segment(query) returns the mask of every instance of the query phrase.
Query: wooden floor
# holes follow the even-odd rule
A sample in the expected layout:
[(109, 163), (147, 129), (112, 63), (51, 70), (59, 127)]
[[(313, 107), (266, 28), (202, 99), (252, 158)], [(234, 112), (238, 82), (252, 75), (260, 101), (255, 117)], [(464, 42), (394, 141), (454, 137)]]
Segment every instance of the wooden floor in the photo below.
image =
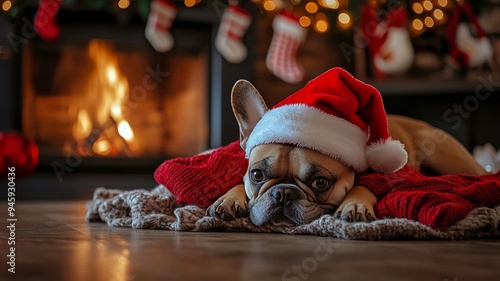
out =
[[(7, 244), (10, 233), (5, 226), (1, 226), (1, 267), (0, 280), (38, 280), (99, 281), (132, 280), (137, 281), (160, 280), (255, 280), (259, 281), (272, 280), (292, 281), (307, 280), (433, 280), (437, 281), (500, 280), (500, 240), (438, 241), (350, 241), (328, 238), (274, 234), (230, 233), (195, 233), (113, 228), (101, 223), (88, 223), (84, 221), (85, 207), (84, 202), (47, 203), (20, 203), (16, 204), (15, 255), (15, 274), (9, 273), (6, 263), (9, 250)], [(1, 202), (1, 222), (6, 225), (6, 202)]]

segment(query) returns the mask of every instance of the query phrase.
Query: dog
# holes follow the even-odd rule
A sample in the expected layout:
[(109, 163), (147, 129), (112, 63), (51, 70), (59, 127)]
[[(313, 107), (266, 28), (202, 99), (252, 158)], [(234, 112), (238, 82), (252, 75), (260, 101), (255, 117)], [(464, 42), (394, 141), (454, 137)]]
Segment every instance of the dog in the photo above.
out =
[[(363, 186), (354, 186), (356, 171), (345, 163), (315, 150), (298, 145), (274, 143), (268, 143), (255, 146), (248, 156), (248, 169), (243, 178), (243, 184), (236, 185), (212, 204), (207, 210), (208, 215), (225, 220), (231, 220), (248, 215), (253, 223), (258, 226), (266, 224), (290, 226), (308, 223), (325, 214), (333, 214), (337, 218), (352, 222), (376, 220), (376, 215), (373, 208), (377, 200), (373, 193)], [(488, 173), (477, 162), (464, 146), (450, 135), (422, 121), (395, 115), (387, 115), (388, 130), (392, 138), (401, 142), (408, 155), (408, 164), (420, 170), (427, 168), (439, 174), (458, 174), (483, 175)], [(262, 97), (252, 84), (245, 80), (240, 80), (234, 85), (231, 95), (233, 110), (239, 126), (241, 147), (245, 150), (249, 136), (268, 109)]]

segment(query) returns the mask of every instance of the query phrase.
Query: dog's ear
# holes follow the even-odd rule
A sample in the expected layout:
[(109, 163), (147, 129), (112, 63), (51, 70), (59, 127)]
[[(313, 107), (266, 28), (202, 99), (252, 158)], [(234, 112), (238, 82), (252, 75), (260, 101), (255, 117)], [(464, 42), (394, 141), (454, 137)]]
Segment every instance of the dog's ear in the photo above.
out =
[(247, 139), (257, 123), (267, 111), (268, 109), (262, 97), (253, 85), (249, 82), (245, 80), (238, 80), (235, 84), (232, 89), (231, 97), (232, 107), (240, 129), (240, 144), (243, 149), (245, 149)]

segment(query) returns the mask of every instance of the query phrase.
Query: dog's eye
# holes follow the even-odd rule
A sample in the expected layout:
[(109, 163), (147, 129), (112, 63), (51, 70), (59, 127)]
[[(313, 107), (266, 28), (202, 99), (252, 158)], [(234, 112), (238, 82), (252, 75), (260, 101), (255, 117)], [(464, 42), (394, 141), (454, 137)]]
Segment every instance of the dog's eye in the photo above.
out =
[(327, 189), (330, 185), (330, 181), (327, 179), (323, 177), (319, 177), (313, 180), (311, 187), (321, 190)]
[(255, 169), (251, 171), (251, 178), (253, 182), (261, 182), (265, 180), (265, 177), (263, 172), (261, 171), (263, 170)]

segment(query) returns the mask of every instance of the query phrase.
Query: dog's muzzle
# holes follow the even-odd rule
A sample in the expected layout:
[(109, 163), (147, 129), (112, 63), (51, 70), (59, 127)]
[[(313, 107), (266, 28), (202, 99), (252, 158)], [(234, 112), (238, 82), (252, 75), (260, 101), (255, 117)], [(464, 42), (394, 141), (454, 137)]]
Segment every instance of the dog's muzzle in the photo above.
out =
[(275, 225), (299, 225), (309, 222), (323, 214), (328, 212), (321, 208), (318, 203), (313, 201), (301, 188), (293, 184), (278, 184), (268, 189), (259, 199), (249, 203), (249, 215), (252, 222), (256, 225), (262, 225), (268, 223)]

